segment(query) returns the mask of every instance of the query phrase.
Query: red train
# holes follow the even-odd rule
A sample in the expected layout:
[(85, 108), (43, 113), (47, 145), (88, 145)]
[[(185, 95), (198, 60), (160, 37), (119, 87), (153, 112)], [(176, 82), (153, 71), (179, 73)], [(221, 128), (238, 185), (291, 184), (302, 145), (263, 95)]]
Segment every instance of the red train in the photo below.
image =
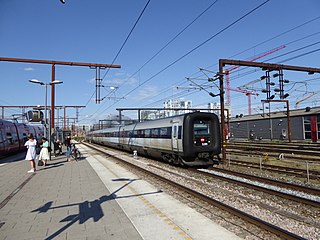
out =
[(24, 144), (27, 140), (28, 133), (32, 133), (37, 140), (39, 141), (43, 136), (43, 129), (39, 126), (34, 126), (21, 123), (14, 123), (9, 121), (1, 120), (0, 121), (0, 157), (1, 157), (14, 153), (25, 150)]

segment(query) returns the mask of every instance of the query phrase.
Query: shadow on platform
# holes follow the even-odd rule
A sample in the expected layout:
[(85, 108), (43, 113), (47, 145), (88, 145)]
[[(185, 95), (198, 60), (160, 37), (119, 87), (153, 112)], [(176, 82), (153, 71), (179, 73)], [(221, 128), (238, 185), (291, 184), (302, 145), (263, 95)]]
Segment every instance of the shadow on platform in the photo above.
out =
[(76, 203), (57, 206), (52, 206), (53, 201), (49, 201), (42, 206), (36, 209), (31, 212), (45, 213), (49, 210), (57, 209), (61, 208), (65, 208), (78, 205), (79, 207), (79, 213), (67, 216), (59, 222), (68, 222), (67, 224), (49, 236), (44, 239), (46, 240), (50, 240), (56, 237), (71, 226), (76, 223), (82, 224), (91, 218), (96, 222), (100, 220), (104, 215), (101, 205), (105, 202), (116, 199), (134, 197), (153, 194), (161, 193), (162, 190), (147, 193), (130, 195), (124, 196), (117, 196), (117, 192), (126, 187), (133, 182), (140, 179), (134, 179), (121, 178), (117, 179), (113, 179), (112, 181), (129, 181), (118, 189), (109, 195), (102, 196), (98, 199), (91, 201), (85, 201), (80, 203)]

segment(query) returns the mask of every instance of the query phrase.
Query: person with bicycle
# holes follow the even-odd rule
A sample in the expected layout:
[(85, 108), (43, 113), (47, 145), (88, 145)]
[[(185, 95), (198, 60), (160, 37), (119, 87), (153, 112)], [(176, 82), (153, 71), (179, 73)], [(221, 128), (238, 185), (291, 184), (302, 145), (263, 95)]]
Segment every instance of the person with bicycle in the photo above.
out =
[(70, 157), (72, 152), (72, 147), (71, 138), (69, 135), (65, 141), (65, 145), (67, 148), (66, 155), (67, 161), (70, 161)]
[(72, 145), (72, 156), (77, 162), (78, 158), (79, 156), (80, 158), (80, 152), (76, 146), (76, 145), (74, 142)]
[(54, 144), (54, 150), (55, 156), (58, 156), (62, 154), (62, 146), (59, 140), (60, 139), (57, 139)]

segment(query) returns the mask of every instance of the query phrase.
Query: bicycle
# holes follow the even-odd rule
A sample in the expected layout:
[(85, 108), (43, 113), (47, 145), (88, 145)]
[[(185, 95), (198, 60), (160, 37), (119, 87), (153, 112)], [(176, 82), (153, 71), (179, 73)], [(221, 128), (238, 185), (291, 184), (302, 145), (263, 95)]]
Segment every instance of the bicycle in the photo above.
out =
[(82, 157), (82, 155), (78, 148), (77, 148), (75, 144), (72, 144), (71, 157), (77, 161), (78, 161), (78, 159)]

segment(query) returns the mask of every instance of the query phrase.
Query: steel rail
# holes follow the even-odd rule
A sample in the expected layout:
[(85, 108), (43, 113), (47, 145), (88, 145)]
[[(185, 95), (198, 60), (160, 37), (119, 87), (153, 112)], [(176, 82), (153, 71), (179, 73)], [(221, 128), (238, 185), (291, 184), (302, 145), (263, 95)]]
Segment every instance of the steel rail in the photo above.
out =
[(247, 145), (237, 144), (234, 145), (232, 144), (227, 145), (227, 149), (244, 149), (247, 151), (268, 151), (280, 153), (291, 153), (303, 155), (318, 154), (320, 149), (320, 148), (308, 149), (297, 149), (297, 147), (293, 148), (289, 147), (289, 146), (284, 147), (268, 145), (257, 145), (249, 143), (245, 144)]
[(189, 194), (206, 202), (214, 206), (224, 210), (231, 214), (232, 214), (244, 220), (276, 235), (282, 239), (293, 240), (306, 240), (302, 237), (288, 231), (265, 221), (254, 216), (246, 213), (230, 206), (198, 192), (193, 190), (178, 183), (170, 180), (151, 172), (136, 165), (132, 163), (126, 161), (117, 156), (109, 154), (105, 152), (97, 147), (85, 143), (83, 144), (87, 146), (93, 148), (98, 151), (109, 156), (121, 161), (122, 162), (131, 167), (146, 174), (156, 178), (168, 184), (188, 193)]
[(298, 191), (309, 194), (320, 196), (320, 189), (312, 188), (299, 185), (291, 183), (278, 181), (279, 180), (269, 179), (271, 178), (260, 177), (252, 175), (239, 172), (237, 172), (225, 169), (217, 168), (212, 168), (208, 169), (211, 170), (221, 172), (223, 173), (232, 175), (248, 179), (265, 183), (280, 187), (281, 187)]
[(280, 153), (285, 153), (303, 155), (308, 156), (312, 155), (316, 157), (320, 150), (320, 148), (318, 147), (314, 147), (307, 149), (301, 149), (303, 148), (297, 146), (293, 147), (293, 146), (265, 145), (261, 145), (255, 144), (248, 143), (244, 144), (228, 144), (227, 146), (227, 150), (230, 149), (236, 149), (248, 151), (258, 151), (262, 152), (263, 151), (267, 152)]
[(230, 178), (218, 175), (214, 175), (213, 173), (203, 172), (200, 173), (207, 176), (208, 176), (212, 178), (217, 178), (221, 180), (229, 182), (246, 187), (250, 189), (255, 189), (255, 190), (267, 193), (271, 195), (275, 195), (283, 198), (286, 199), (294, 201), (298, 203), (302, 203), (308, 205), (319, 208), (320, 206), (320, 202), (301, 197), (286, 193), (271, 189), (266, 188), (264, 187), (258, 186), (254, 184), (231, 179)]
[[(286, 193), (271, 189), (264, 187), (258, 186), (254, 184), (240, 181), (223, 176), (217, 175), (216, 174), (202, 171), (200, 171), (197, 169), (188, 169), (188, 171), (199, 174), (207, 176), (211, 178), (215, 178), (232, 183), (243, 186), (250, 189), (255, 189), (255, 190), (267, 193), (271, 195), (275, 195), (281, 197), (285, 199), (294, 201), (298, 203), (301, 203), (320, 208), (320, 202), (305, 198)], [(245, 174), (241, 175), (241, 173), (237, 175), (237, 173), (232, 171), (228, 172), (227, 170), (221, 169), (210, 168), (209, 170), (215, 171), (219, 171), (222, 170), (221, 172), (230, 174), (235, 173), (234, 175), (241, 177), (243, 177), (248, 176), (249, 180), (252, 176), (253, 177), (251, 180), (262, 182), (260, 178), (250, 175)], [(314, 195), (319, 195), (320, 191), (316, 189), (310, 189), (317, 193)], [(162, 170), (159, 166), (150, 165), (149, 166)], [(266, 183), (269, 180), (269, 183), (272, 183), (273, 180), (270, 179), (266, 179)], [(285, 183), (277, 181), (279, 185), (284, 184), (281, 186), (285, 185)], [(180, 176), (182, 176), (173, 172), (169, 173), (174, 174)], [(297, 186), (301, 187), (299, 185), (295, 185), (293, 186)], [(262, 178), (263, 181), (266, 178)]]
[[(294, 160), (298, 163), (306, 162), (306, 161), (310, 163), (319, 163), (320, 161), (320, 156), (308, 155), (299, 155), (285, 154), (284, 157), (287, 160)], [(257, 157), (262, 156), (266, 153), (265, 152), (251, 151), (245, 151), (242, 149), (227, 149), (227, 154), (242, 156), (244, 156), (253, 155)], [(271, 157), (277, 158), (278, 160), (280, 153), (278, 152), (268, 152), (268, 156)]]
[[(273, 165), (266, 164), (262, 164), (262, 169), (279, 173), (293, 175), (301, 177), (306, 177), (307, 175), (304, 170), (296, 168), (285, 167)], [(253, 168), (259, 169), (260, 168), (260, 164), (255, 162), (242, 161), (238, 160), (232, 160), (231, 159), (230, 164), (244, 166), (249, 166)], [(316, 179), (320, 178), (320, 172), (316, 171), (310, 170), (309, 173), (310, 178)]]
[(272, 142), (264, 142), (246, 141), (231, 141), (226, 144), (228, 145), (244, 145), (248, 146), (249, 143), (251, 147), (252, 146), (269, 146), (283, 148), (288, 148), (288, 147), (293, 148), (304, 149), (302, 148), (318, 149), (319, 151), (320, 147), (320, 144), (318, 143), (314, 143), (296, 142), (292, 143), (284, 142), (278, 142), (280, 143)]

